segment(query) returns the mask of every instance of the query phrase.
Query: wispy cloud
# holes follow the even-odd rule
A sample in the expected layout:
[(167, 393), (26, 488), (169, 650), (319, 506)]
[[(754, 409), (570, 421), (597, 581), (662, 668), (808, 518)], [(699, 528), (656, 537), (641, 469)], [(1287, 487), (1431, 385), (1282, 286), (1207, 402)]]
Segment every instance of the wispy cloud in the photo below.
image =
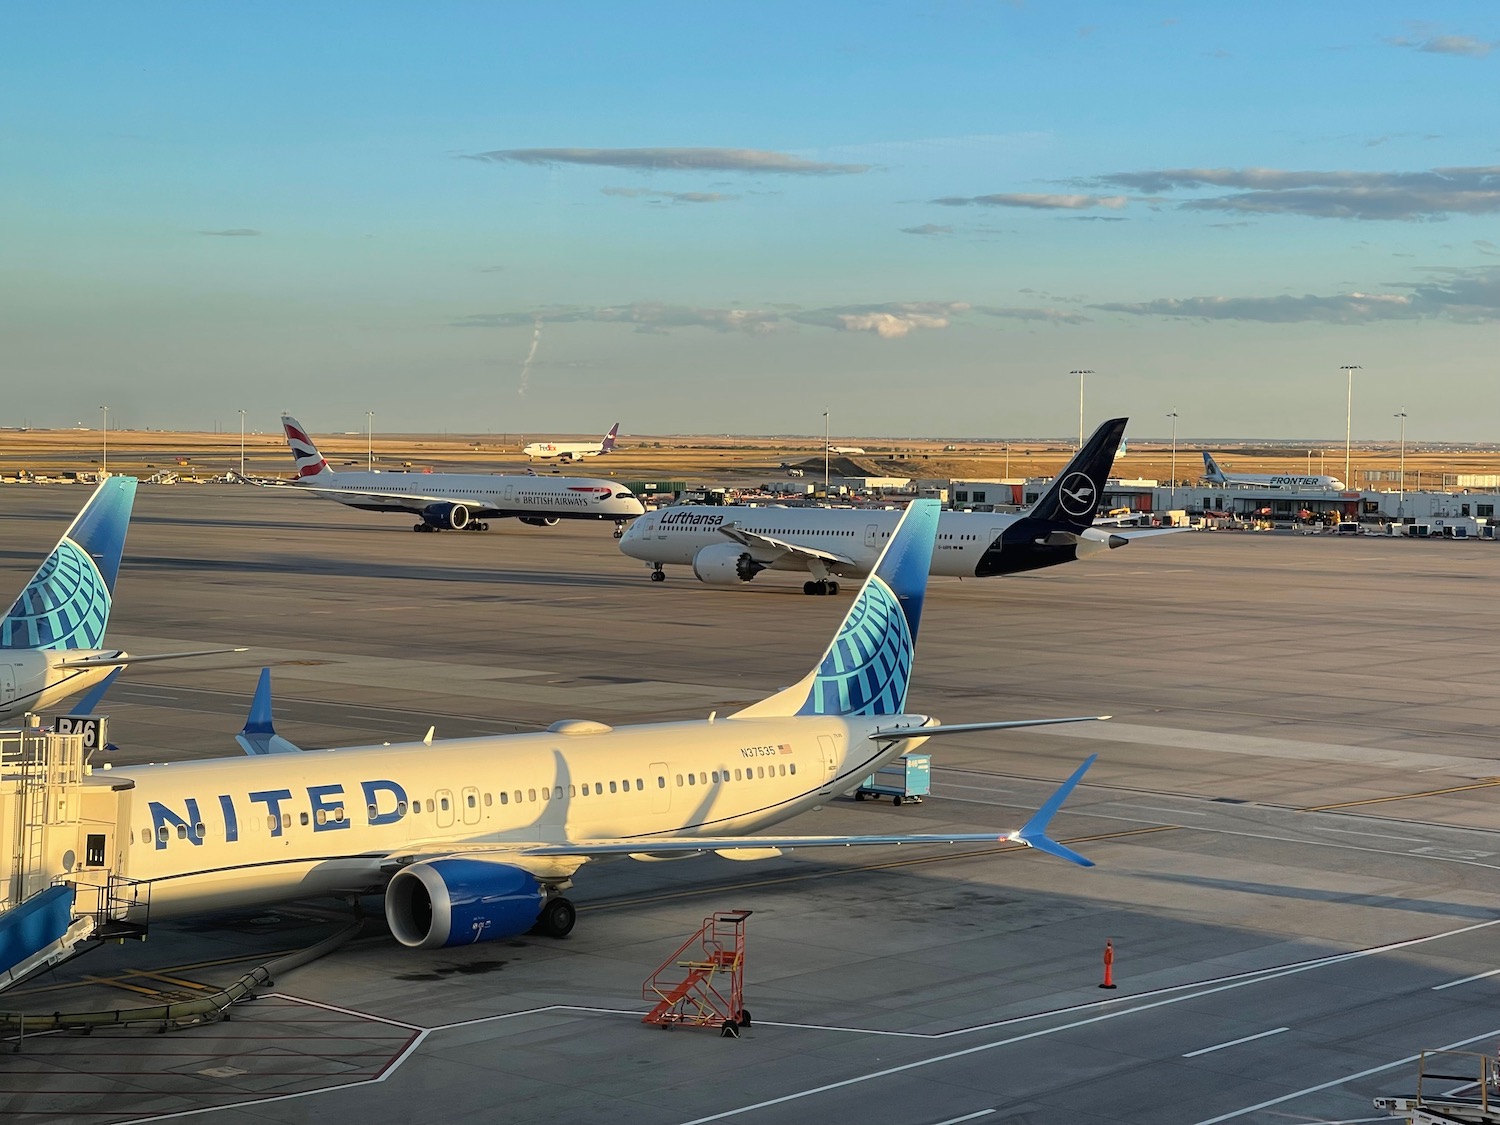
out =
[(831, 163), (814, 161), (775, 151), (721, 148), (632, 148), (610, 149), (580, 148), (531, 148), (498, 150), (465, 155), (464, 159), (486, 162), (537, 165), (569, 164), (652, 171), (732, 172), (820, 176), (863, 173), (871, 170), (872, 165)]
[(231, 228), (233, 229), (210, 230), (200, 230), (195, 233), (203, 236), (226, 237), (256, 237), (262, 234), (261, 230), (248, 228)]
[(534, 310), (472, 315), (453, 322), (456, 327), (483, 328), (534, 328), (545, 323), (596, 323), (625, 325), (643, 333), (664, 333), (676, 329), (698, 328), (718, 332), (739, 332), (755, 335), (795, 329), (800, 326), (824, 328), (842, 332), (871, 333), (883, 339), (901, 339), (917, 329), (943, 329), (971, 308), (964, 302), (899, 302), (808, 308), (792, 305), (779, 305), (756, 308), (720, 308), (648, 302), (608, 306), (552, 306)]
[(1476, 58), (1487, 57), (1499, 43), (1462, 35), (1439, 34), (1424, 37), (1420, 35), (1393, 37), (1386, 39), (1391, 45), (1416, 50), (1420, 52)]
[(685, 203), (712, 203), (730, 201), (739, 199), (739, 195), (710, 192), (682, 192), (662, 191), (646, 188), (606, 187), (601, 189), (602, 194), (618, 197), (635, 199), (639, 198), (654, 202)]
[(968, 311), (971, 306), (961, 302), (903, 302), (831, 307), (794, 313), (791, 318), (798, 323), (832, 328), (840, 331), (873, 333), (883, 339), (900, 339), (917, 329), (944, 329), (950, 326), (953, 317)]
[(1256, 321), (1268, 323), (1315, 322), (1354, 324), (1393, 320), (1444, 319), (1466, 322), (1500, 321), (1500, 267), (1442, 270), (1440, 279), (1396, 286), (1406, 292), (1256, 297), (1211, 297), (1166, 298), (1137, 303), (1107, 303), (1090, 306), (1101, 311), (1182, 319)]
[(1454, 214), (1484, 214), (1500, 211), (1500, 166), (1440, 168), (1417, 172), (1306, 171), (1259, 168), (1188, 168), (1116, 173), (1096, 178), (1097, 183), (1155, 194), (1205, 188), (1237, 189), (1233, 193), (1183, 200), (1178, 205), (1182, 210), (1264, 214), (1291, 214), (1317, 218), (1350, 218), (1368, 220), (1417, 220), (1441, 218)]
[(974, 205), (1049, 210), (1077, 210), (1101, 207), (1112, 209), (1122, 209), (1128, 201), (1126, 196), (1105, 196), (1077, 194), (999, 193), (972, 197), (948, 196), (930, 200), (934, 204), (954, 207)]
[(905, 228), (901, 228), (900, 232), (913, 235), (926, 236), (949, 234), (953, 232), (953, 226), (928, 223), (918, 226)]
[(1088, 322), (1090, 318), (1077, 312), (1048, 307), (1007, 307), (977, 306), (974, 311), (997, 318), (1074, 325)]
[(628, 325), (641, 332), (661, 332), (676, 328), (703, 328), (715, 331), (761, 333), (773, 330), (782, 315), (770, 310), (681, 306), (654, 302), (640, 302), (625, 305), (603, 306), (552, 306), (533, 311), (473, 315), (454, 322), (457, 327), (494, 328), (529, 327), (546, 323), (571, 323), (590, 322)]

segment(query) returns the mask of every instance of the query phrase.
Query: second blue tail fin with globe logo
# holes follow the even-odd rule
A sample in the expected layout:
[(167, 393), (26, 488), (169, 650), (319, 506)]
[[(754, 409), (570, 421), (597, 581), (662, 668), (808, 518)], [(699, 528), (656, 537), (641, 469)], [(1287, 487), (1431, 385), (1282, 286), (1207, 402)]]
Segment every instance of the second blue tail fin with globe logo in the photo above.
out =
[(935, 500), (917, 500), (909, 506), (818, 665), (798, 683), (736, 713), (737, 718), (801, 715), (883, 715), (904, 713), (941, 505)]
[(137, 486), (135, 477), (114, 476), (102, 482), (0, 622), (0, 647), (56, 650), (95, 649), (102, 647)]

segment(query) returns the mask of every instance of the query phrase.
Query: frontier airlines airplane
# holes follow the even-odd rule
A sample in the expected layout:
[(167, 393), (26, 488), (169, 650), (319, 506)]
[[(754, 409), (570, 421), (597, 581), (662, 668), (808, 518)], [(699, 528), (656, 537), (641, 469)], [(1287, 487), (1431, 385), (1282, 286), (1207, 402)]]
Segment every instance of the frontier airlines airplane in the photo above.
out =
[[(319, 895), (383, 894), (390, 931), (403, 946), (425, 949), (508, 939), (532, 930), (560, 938), (573, 928), (576, 910), (563, 894), (585, 864), (624, 857), (650, 860), (713, 852), (733, 859), (764, 859), (795, 848), (971, 843), (1026, 845), (1087, 867), (1091, 862), (1048, 836), (1048, 823), (1093, 759), (1083, 762), (1029, 821), (1016, 831), (918, 835), (761, 835), (768, 827), (826, 804), (887, 762), (937, 736), (1083, 721), (1082, 717), (946, 725), (906, 707), (938, 514), (936, 501), (917, 501), (907, 511), (818, 664), (796, 683), (729, 716), (613, 729), (599, 722), (565, 720), (540, 733), (303, 752), (272, 734), (266, 675), (242, 743), (251, 756), (114, 769), (85, 778), (73, 826), (50, 822), (41, 860), (23, 872), (4, 870), (12, 851), (0, 851), (0, 889), (21, 881), (61, 899), (108, 882), (112, 898), (136, 896), (153, 919)], [(8, 918), (28, 911), (26, 901), (0, 916), (0, 940)], [(38, 950), (62, 938), (60, 931), (31, 939)]]
[(401, 512), (420, 517), (412, 529), (417, 532), (456, 530), (487, 531), (489, 518), (518, 518), (523, 524), (554, 527), (561, 519), (614, 520), (619, 536), (626, 521), (640, 515), (645, 508), (629, 489), (610, 480), (546, 476), (489, 474), (350, 472), (334, 473), (301, 424), (288, 415), (281, 418), (299, 476), (293, 487), (366, 511)]

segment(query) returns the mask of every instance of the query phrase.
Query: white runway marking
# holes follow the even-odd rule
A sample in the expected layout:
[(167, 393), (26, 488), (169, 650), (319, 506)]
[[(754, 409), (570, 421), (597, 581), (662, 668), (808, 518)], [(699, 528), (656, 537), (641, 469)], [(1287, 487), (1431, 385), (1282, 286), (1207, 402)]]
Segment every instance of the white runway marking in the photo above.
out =
[(1149, 811), (1165, 813), (1175, 816), (1186, 816), (1205, 817), (1209, 815), (1206, 811), (1195, 811), (1129, 804), (1117, 804), (1113, 807), (1121, 809), (1128, 809), (1140, 811)]
[(1453, 987), (1494, 976), (1500, 975), (1500, 969), (1496, 969), (1477, 974), (1442, 984), (1433, 986), (1432, 990), (1442, 990)]
[[(1281, 971), (1263, 974), (1252, 980), (1233, 981), (1005, 1038), (883, 1069), (693, 1119), (681, 1125), (703, 1125), (879, 1079), (922, 1069), (949, 1061), (1163, 1007), (1300, 973), (1370, 955), (1370, 950), (1332, 956), (1321, 962), (1311, 962)], [(1243, 1110), (1199, 1125), (1210, 1125), (1311, 1092), (1362, 1076), (1355, 1075)], [(1451, 935), (1487, 928), (1500, 924), (1499, 919), (1446, 932)], [(1432, 938), (1418, 938), (1409, 943), (1393, 943), (1387, 950), (1410, 944), (1422, 944)], [(1415, 1060), (1418, 1056), (1366, 1072), (1373, 1073)], [(1478, 1036), (1440, 1049), (1448, 1050), (1486, 1037)]]
[[(1374, 1067), (1292, 1093), (1195, 1123), (1195, 1125), (1217, 1125), (1275, 1105), (1279, 1105), (1303, 1096), (1339, 1086), (1352, 1081), (1418, 1061), (1421, 1055), (1411, 1055), (1393, 1062)], [(1453, 1050), (1500, 1034), (1500, 1028), (1435, 1049), (1439, 1051)]]
[(1186, 1053), (1180, 1057), (1191, 1058), (1261, 1039), (1288, 1031), (1288, 1026), (1274, 1029), (1228, 1041)]
[(1309, 830), (1370, 837), (1397, 842), (1408, 842), (1422, 844), (1431, 844), (1426, 839), (1395, 836), (1385, 833), (1377, 833), (1335, 828), (1323, 826), (1309, 826)]
[(997, 1111), (992, 1108), (961, 1116), (947, 1119), (942, 1122), (935, 1123), (935, 1125), (959, 1125), (959, 1123), (971, 1121), (993, 1114)]

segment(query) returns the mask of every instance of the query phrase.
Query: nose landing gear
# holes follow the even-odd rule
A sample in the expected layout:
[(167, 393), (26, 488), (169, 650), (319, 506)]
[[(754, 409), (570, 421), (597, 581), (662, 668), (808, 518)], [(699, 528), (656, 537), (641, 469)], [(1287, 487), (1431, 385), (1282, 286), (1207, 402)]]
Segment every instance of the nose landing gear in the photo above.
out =
[(655, 563), (650, 577), (652, 582), (664, 582), (666, 578), (662, 563)]

